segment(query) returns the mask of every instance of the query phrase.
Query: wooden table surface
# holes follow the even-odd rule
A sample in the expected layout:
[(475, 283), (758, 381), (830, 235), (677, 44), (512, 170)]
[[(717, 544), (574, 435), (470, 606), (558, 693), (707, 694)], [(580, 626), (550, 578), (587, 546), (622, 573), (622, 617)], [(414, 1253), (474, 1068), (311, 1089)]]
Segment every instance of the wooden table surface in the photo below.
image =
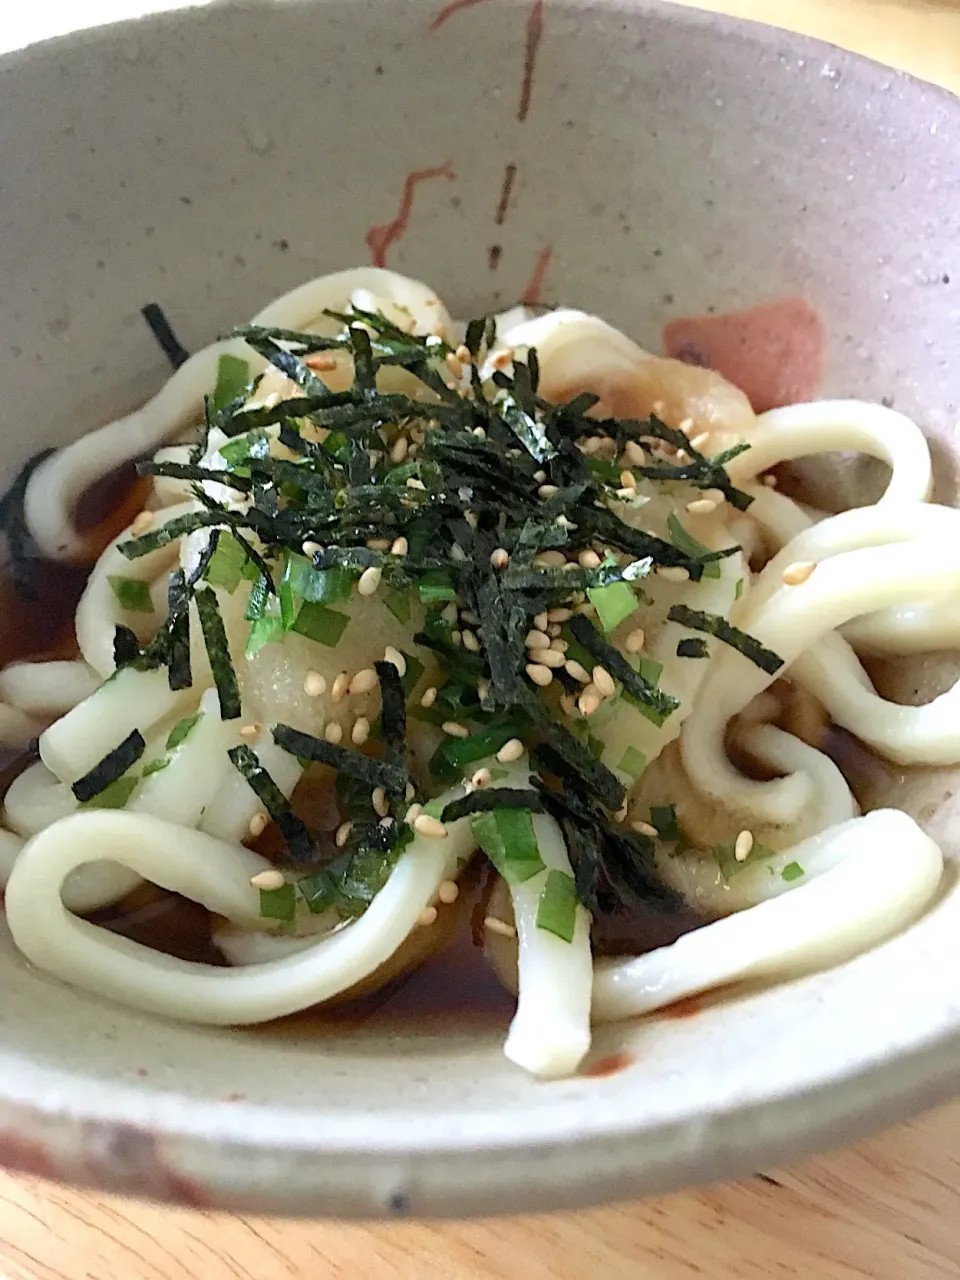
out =
[[(282, 1278), (396, 1280), (657, 1280), (703, 1275), (713, 1280), (789, 1277), (823, 1280), (930, 1280), (934, 1277), (960, 1277), (960, 1102), (847, 1150), (727, 1186), (581, 1213), (452, 1225), (298, 1223), (176, 1210), (83, 1193), (24, 1177), (0, 1174), (0, 1266), (3, 1280), (277, 1280)], [(960, 90), (960, 0), (699, 0), (698, 6), (770, 21), (841, 44)], [(85, 23), (102, 3), (104, 20), (136, 10), (136, 0), (84, 0)], [(25, 6), (3, 16), (8, 41), (18, 22), (36, 24)]]

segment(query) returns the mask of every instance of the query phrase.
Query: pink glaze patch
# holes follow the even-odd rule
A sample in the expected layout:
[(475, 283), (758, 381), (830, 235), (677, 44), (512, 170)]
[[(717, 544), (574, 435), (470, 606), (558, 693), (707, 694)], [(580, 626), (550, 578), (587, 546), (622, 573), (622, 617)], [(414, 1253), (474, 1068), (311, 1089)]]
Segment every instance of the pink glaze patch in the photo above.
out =
[(824, 342), (823, 328), (818, 314), (803, 299), (793, 298), (730, 313), (679, 318), (668, 323), (663, 329), (663, 347), (665, 355), (718, 371), (747, 395), (756, 412), (812, 399), (817, 394), (822, 374)]
[(541, 305), (544, 281), (553, 255), (553, 246), (546, 246), (539, 254), (531, 276), (519, 299), (520, 304), (527, 306), (536, 306)]

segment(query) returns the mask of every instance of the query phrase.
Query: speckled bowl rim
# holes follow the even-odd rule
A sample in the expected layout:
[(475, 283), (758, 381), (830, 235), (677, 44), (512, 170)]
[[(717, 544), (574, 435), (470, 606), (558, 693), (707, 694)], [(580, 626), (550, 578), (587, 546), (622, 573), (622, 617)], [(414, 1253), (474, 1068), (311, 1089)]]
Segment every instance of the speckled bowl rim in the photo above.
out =
[[(78, 1185), (203, 1207), (308, 1215), (320, 1212), (347, 1217), (395, 1215), (460, 1216), (582, 1207), (741, 1175), (856, 1139), (952, 1097), (960, 1085), (960, 1025), (955, 1032), (934, 1036), (910, 1049), (801, 1090), (677, 1123), (608, 1131), (583, 1120), (576, 1137), (520, 1134), (515, 1140), (475, 1134), (469, 1144), (448, 1140), (400, 1143), (390, 1132), (368, 1132), (349, 1146), (298, 1142), (295, 1133), (268, 1134), (272, 1109), (239, 1102), (212, 1126), (206, 1104), (174, 1097), (146, 1100), (144, 1129), (118, 1118), (108, 1087), (89, 1089), (82, 1107), (61, 1094), (28, 1102), (0, 1097), (0, 1162), (9, 1168), (50, 1176)], [(735, 40), (829, 62), (864, 79), (896, 80), (902, 89), (940, 95), (946, 108), (960, 113), (960, 102), (946, 90), (827, 43), (767, 25), (654, 0), (634, 0), (637, 18), (654, 15), (680, 28), (708, 30), (720, 40)], [(206, 12), (196, 5), (153, 13), (147, 11), (131, 19), (81, 30), (4, 54), (0, 61), (29, 60), (37, 48), (71, 51), (87, 42), (159, 28)], [(321, 1161), (334, 1165), (339, 1191), (318, 1187), (310, 1172)], [(215, 0), (217, 9), (272, 9), (271, 0)], [(575, 1144), (576, 1167), (564, 1158)], [(287, 4), (308, 5), (312, 0), (283, 0)]]

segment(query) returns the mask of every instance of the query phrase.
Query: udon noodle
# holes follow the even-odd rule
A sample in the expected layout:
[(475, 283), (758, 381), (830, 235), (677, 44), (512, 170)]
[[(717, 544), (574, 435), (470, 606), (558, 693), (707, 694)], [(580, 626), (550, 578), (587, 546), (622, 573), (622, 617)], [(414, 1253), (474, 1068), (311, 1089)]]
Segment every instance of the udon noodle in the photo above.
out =
[[(652, 356), (600, 319), (571, 309), (535, 314), (521, 308), (464, 328), (428, 287), (385, 270), (357, 269), (317, 279), (276, 300), (241, 330), (190, 357), (139, 411), (90, 433), (38, 465), (25, 485), (24, 522), (40, 556), (71, 561), (85, 546), (73, 513), (83, 492), (127, 462), (152, 458), (147, 509), (98, 556), (76, 612), (77, 660), (13, 663), (0, 673), (0, 736), (6, 746), (40, 746), (6, 791), (0, 847), (6, 918), (16, 945), (32, 963), (67, 983), (155, 1014), (209, 1024), (253, 1025), (369, 988), (428, 952), (429, 930), (471, 859), (487, 857), (499, 878), (485, 922), (487, 954), (518, 1002), (504, 1051), (517, 1065), (544, 1077), (573, 1072), (589, 1049), (592, 1023), (637, 1017), (682, 997), (748, 979), (783, 979), (846, 960), (911, 924), (935, 895), (942, 853), (909, 816), (893, 810), (864, 813), (815, 731), (828, 718), (893, 762), (960, 763), (960, 684), (924, 706), (897, 706), (879, 695), (858, 657), (960, 646), (960, 514), (931, 502), (930, 450), (916, 425), (894, 410), (850, 400), (798, 405), (755, 416), (744, 396), (715, 373)], [(124, 898), (144, 880), (209, 912), (222, 968), (154, 950), (82, 918)], [(777, 463), (834, 450), (860, 451), (888, 464), (891, 481), (876, 503), (830, 516), (801, 505), (767, 483)], [(644, 903), (695, 909), (703, 923), (668, 946), (617, 958), (594, 954), (604, 916)], [(299, 813), (304, 786), (327, 788), (326, 822)], [(805, 699), (815, 728), (805, 734), (783, 719), (789, 698)]]

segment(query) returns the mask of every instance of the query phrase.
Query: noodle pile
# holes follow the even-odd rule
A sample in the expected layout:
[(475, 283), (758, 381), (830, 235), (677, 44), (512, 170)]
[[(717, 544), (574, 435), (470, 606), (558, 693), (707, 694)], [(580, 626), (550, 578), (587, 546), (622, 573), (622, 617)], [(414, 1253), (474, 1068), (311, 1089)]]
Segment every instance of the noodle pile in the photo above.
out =
[[(68, 983), (153, 1013), (214, 1025), (270, 1021), (370, 984), (416, 932), (428, 929), (479, 845), (503, 877), (487, 918), (486, 953), (519, 1002), (504, 1051), (515, 1063), (542, 1077), (572, 1073), (589, 1049), (591, 1023), (631, 1018), (695, 993), (746, 979), (784, 978), (848, 959), (912, 923), (934, 896), (943, 870), (940, 849), (903, 812), (861, 813), (844, 775), (819, 744), (782, 727), (785, 689), (889, 759), (904, 764), (960, 763), (960, 684), (924, 706), (897, 706), (879, 696), (858, 657), (960, 646), (960, 513), (931, 503), (930, 452), (917, 426), (893, 410), (850, 400), (799, 405), (755, 416), (743, 395), (714, 373), (651, 356), (601, 320), (577, 311), (511, 312), (464, 333), (426, 286), (381, 269), (357, 269), (317, 279), (270, 304), (247, 329), (190, 357), (142, 409), (85, 436), (36, 467), (25, 489), (25, 524), (41, 554), (75, 558), (84, 544), (71, 515), (82, 492), (123, 463), (153, 455), (150, 509), (99, 556), (77, 611), (78, 662), (17, 663), (0, 672), (0, 739), (23, 745), (39, 734), (39, 755), (6, 793), (0, 855), (7, 921), (18, 948), (36, 965)], [(512, 730), (495, 703), (504, 675), (488, 618), (463, 599), (474, 524), (452, 525), (452, 574), (420, 565), (417, 589), (391, 589), (393, 566), (415, 562), (407, 537), (368, 538), (348, 551), (312, 533), (304, 541), (294, 623), (264, 521), (329, 464), (333, 415), (381, 397), (399, 407), (343, 466), (395, 504), (397, 521), (431, 498), (430, 441), (460, 409), (483, 399), (516, 436), (516, 469), (548, 517), (525, 561), (523, 533), (473, 567), (483, 580), (528, 574), (527, 599), (551, 597), (517, 631), (526, 645)], [(118, 901), (145, 880), (210, 911), (227, 969), (177, 959), (91, 924), (81, 915)], [(831, 516), (807, 509), (763, 482), (777, 463), (833, 450), (861, 451), (888, 464), (891, 480), (877, 503)], [(709, 923), (643, 956), (594, 960), (590, 918), (607, 909), (629, 910), (629, 895), (694, 908)], [(306, 772), (331, 766), (363, 793), (365, 826), (346, 803), (318, 846), (297, 817), (295, 790)], [(275, 819), (291, 855), (278, 865), (247, 846)], [(567, 506), (552, 479), (563, 458), (594, 484)], [(598, 812), (612, 831), (618, 866), (590, 863)], [(606, 790), (594, 800), (569, 785), (572, 758)], [(585, 518), (619, 521), (623, 540), (577, 531)], [(230, 370), (244, 369), (232, 408), (212, 404)], [(305, 395), (314, 410), (282, 418), (283, 405)], [(461, 719), (450, 708), (451, 671), (460, 681)], [(653, 558), (621, 550), (648, 538)], [(342, 574), (334, 601), (315, 595)], [(436, 759), (469, 762), (438, 774)]]

